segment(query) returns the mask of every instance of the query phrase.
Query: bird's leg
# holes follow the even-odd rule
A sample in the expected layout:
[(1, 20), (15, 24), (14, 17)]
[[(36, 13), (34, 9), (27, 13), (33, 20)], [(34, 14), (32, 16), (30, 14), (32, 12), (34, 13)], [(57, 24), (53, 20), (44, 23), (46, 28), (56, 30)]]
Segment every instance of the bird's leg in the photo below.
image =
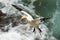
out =
[(38, 31), (39, 30), (41, 36), (41, 34), (42, 30), (37, 26)]
[(41, 32), (43, 31), (39, 28), (37, 29)]
[(40, 31), (38, 32), (42, 32), (42, 31), (38, 26), (37, 24), (36, 28)]
[(35, 27), (33, 31), (34, 33), (35, 31)]

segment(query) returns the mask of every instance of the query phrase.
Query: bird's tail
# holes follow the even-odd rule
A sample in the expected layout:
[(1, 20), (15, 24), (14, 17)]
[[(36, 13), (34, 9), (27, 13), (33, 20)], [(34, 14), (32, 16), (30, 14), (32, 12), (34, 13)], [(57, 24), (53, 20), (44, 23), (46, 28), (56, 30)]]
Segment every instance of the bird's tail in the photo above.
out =
[(39, 20), (44, 21), (45, 21), (51, 18), (52, 17), (47, 17), (49, 18), (42, 18)]

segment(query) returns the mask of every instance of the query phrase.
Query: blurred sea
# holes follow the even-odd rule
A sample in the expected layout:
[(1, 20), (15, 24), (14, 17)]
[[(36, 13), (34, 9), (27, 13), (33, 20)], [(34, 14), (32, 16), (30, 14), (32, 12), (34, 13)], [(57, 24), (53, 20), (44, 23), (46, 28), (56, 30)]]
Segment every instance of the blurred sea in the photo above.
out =
[[(10, 3), (10, 4), (22, 4), (30, 9), (32, 9), (30, 10), (30, 13), (32, 17), (35, 17), (36, 18), (37, 16), (36, 16), (36, 13), (38, 16), (42, 16), (42, 17), (51, 17), (51, 19), (46, 21), (45, 21), (45, 23), (44, 23), (47, 27), (48, 28), (48, 35), (50, 35), (50, 36), (52, 35), (52, 36), (54, 36), (57, 40), (60, 40), (60, 0), (15, 0), (15, 3), (14, 0), (10, 0), (8, 1), (6, 0), (6, 2), (5, 3)], [(4, 1), (1, 0), (2, 3), (0, 3), (0, 9), (2, 9), (3, 7), (5, 7)], [(50, 38), (49, 39), (45, 39), (45, 40), (51, 40)], [(31, 11), (31, 10), (33, 10), (34, 12)], [(39, 40), (37, 39), (37, 40)], [(14, 3), (13, 2), (14, 2)], [(32, 13), (31, 12), (32, 12)], [(34, 13), (35, 12), (35, 13)], [(53, 40), (53, 39), (52, 40)]]

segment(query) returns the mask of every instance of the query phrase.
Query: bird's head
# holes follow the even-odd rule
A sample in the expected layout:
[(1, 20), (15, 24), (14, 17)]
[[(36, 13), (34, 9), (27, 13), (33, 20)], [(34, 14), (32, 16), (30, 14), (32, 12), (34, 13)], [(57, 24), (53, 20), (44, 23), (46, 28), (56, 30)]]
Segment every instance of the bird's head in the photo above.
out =
[(27, 17), (29, 16), (25, 16), (25, 15), (21, 17), (21, 22), (20, 23), (26, 24), (28, 22)]
[(27, 15), (26, 17), (25, 15), (20, 18), (22, 19), (27, 19)]

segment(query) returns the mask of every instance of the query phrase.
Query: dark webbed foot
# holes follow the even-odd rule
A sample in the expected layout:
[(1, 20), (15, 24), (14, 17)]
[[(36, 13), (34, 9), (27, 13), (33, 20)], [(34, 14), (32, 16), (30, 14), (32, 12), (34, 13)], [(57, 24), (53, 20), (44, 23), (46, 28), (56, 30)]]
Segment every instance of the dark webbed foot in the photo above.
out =
[(43, 31), (39, 28), (37, 29), (41, 32)]
[(35, 27), (33, 31), (34, 33), (35, 31)]

